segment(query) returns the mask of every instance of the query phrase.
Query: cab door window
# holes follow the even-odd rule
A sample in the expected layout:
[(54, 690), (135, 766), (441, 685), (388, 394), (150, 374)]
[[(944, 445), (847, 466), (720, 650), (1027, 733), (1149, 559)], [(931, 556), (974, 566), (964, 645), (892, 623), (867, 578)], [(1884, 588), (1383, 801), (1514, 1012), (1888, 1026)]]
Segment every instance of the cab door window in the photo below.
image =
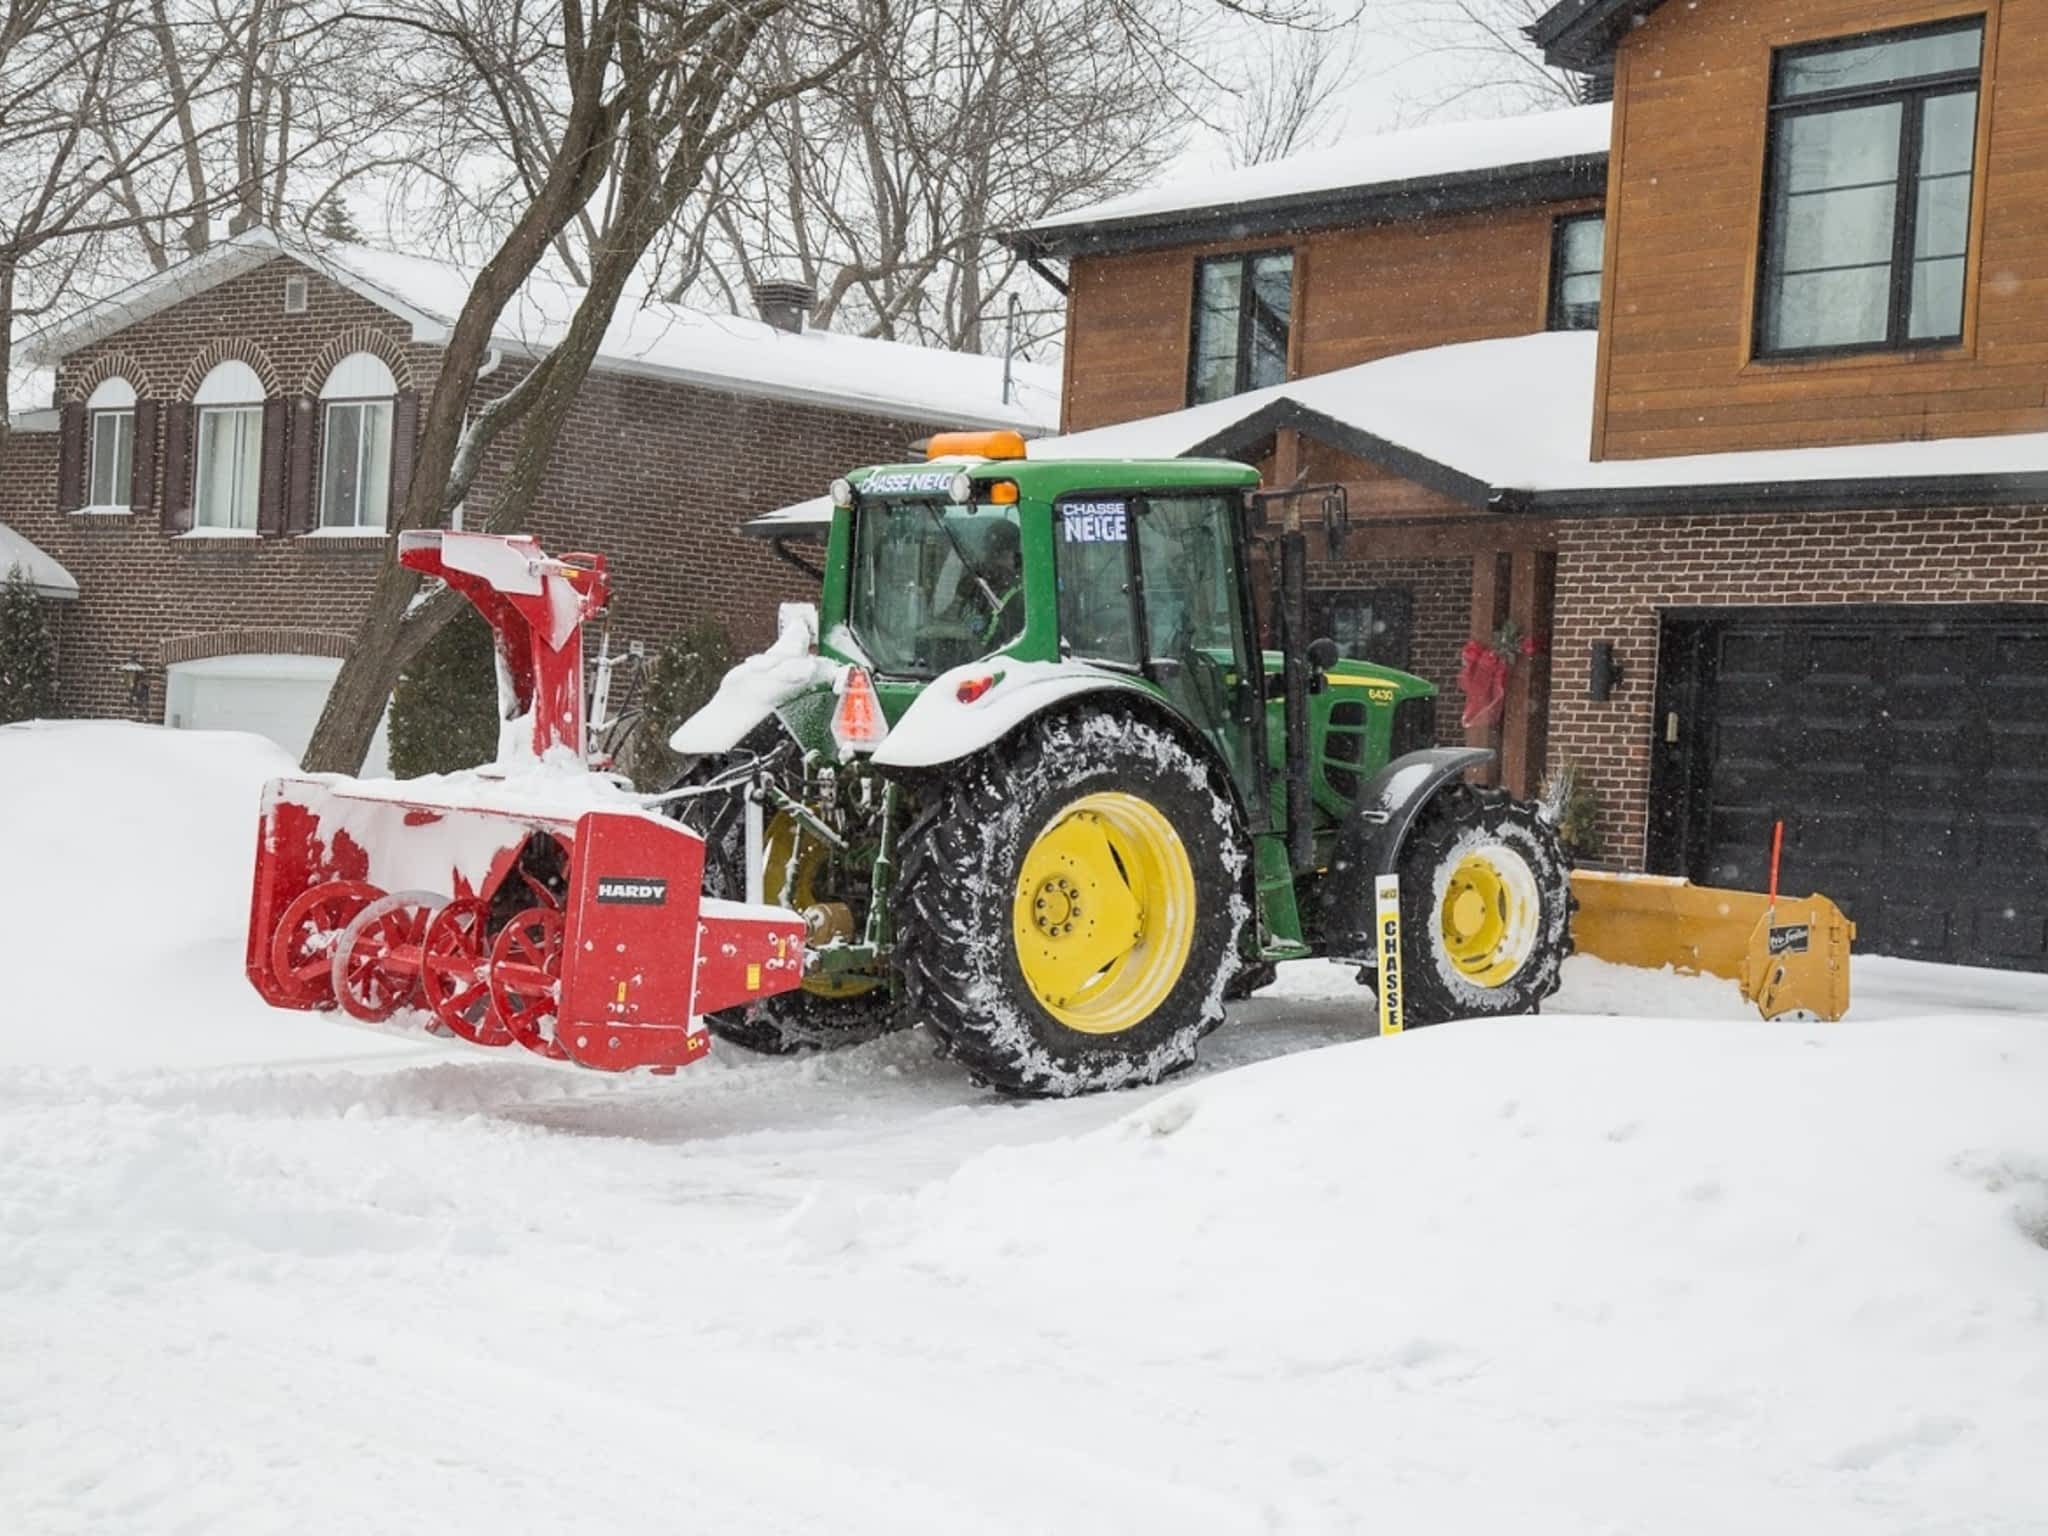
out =
[(1055, 545), (1062, 655), (1106, 662), (1134, 668), (1139, 665), (1130, 547), (1132, 504), (1129, 498), (1108, 497), (1063, 499), (1056, 507)]
[(1252, 696), (1238, 565), (1237, 497), (1212, 493), (1144, 497), (1136, 517), (1142, 585), (1147, 668), (1181, 710), (1212, 738), (1241, 786), (1250, 789), (1249, 702)]

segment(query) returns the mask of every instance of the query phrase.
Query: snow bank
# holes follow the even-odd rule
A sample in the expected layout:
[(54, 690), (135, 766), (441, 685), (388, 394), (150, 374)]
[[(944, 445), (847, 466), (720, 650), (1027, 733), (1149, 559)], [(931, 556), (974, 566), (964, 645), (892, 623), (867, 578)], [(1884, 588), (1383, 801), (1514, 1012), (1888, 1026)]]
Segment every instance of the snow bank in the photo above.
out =
[(261, 787), (270, 777), (297, 772), (284, 750), (256, 735), (100, 722), (43, 722), (0, 728), (0, 843), (6, 870), (0, 889), (0, 1062), (113, 1068), (337, 1055), (381, 1045), (369, 1034), (337, 1030), (328, 1019), (269, 1011), (241, 976)]
[(1369, 998), (1340, 966), (1294, 964), (1205, 1043), (1202, 1074), (1170, 1089), (1055, 1103), (992, 1102), (913, 1034), (797, 1061), (724, 1051), (671, 1080), (614, 1080), (505, 1053), (406, 1048), (321, 1018), (266, 1011), (239, 975), (258, 786), (290, 763), (260, 738), (104, 724), (0, 728), (0, 1529), (41, 1533), (480, 1532), (1139, 1533), (2040, 1531), (2048, 1524), (2048, 1023), (2041, 979), (1859, 959), (1856, 1012), (1840, 1026), (1763, 1025), (1724, 984), (1570, 960), (1554, 1014), (1370, 1039)]
[(1057, 230), (1078, 225), (1111, 224), (1180, 212), (1262, 204), (1345, 191), (1386, 188), (1607, 155), (1611, 133), (1611, 106), (1599, 104), (1528, 115), (1436, 125), (1355, 137), (1338, 144), (1230, 171), (1181, 178), (1041, 220), (1025, 233)]
[(1096, 1135), (985, 1154), (851, 1240), (838, 1265), (883, 1264), (971, 1295), (987, 1316), (1031, 1322), (1038, 1350), (1105, 1384), (1153, 1379), (1144, 1397), (1197, 1417), (1204, 1432), (1165, 1454), (1233, 1483), (1221, 1466), (1249, 1457), (1293, 1528), (1448, 1530), (2022, 1529), (2048, 1520), (2048, 1177), (2048, 1025), (1956, 1018), (1834, 1028), (1636, 1018), (1473, 1023), (1271, 1061), (1164, 1096)]

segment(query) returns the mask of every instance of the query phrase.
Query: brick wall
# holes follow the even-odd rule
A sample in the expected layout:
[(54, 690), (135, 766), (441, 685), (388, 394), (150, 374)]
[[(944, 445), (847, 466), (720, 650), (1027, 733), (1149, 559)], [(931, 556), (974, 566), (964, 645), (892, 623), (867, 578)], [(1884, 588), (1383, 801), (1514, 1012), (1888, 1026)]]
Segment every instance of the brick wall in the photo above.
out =
[[(821, 493), (834, 476), (860, 463), (900, 457), (933, 426), (818, 406), (765, 401), (646, 379), (594, 374), (585, 387), (551, 467), (534, 530), (548, 547), (599, 549), (616, 561), (615, 639), (658, 640), (690, 618), (719, 617), (747, 647), (769, 639), (777, 601), (815, 596), (815, 585), (736, 528), (747, 516)], [(259, 651), (342, 656), (389, 546), (384, 536), (174, 537), (163, 532), (158, 513), (62, 514), (55, 509), (57, 434), (17, 434), (0, 469), (0, 518), (63, 563), (80, 582), (82, 597), (65, 617), (59, 684), (69, 714), (162, 718), (167, 663)], [(119, 373), (148, 401), (188, 400), (211, 364), (231, 355), (250, 363), (272, 392), (316, 397), (329, 369), (351, 350), (372, 350), (391, 366), (401, 388), (430, 392), (439, 367), (439, 350), (411, 342), (409, 324), (283, 257), (168, 308), (66, 358), (58, 370), (58, 400), (82, 402), (102, 379)], [(489, 511), (503, 463), (488, 463), (470, 498), (472, 527)], [(133, 658), (146, 667), (150, 706), (137, 712), (123, 664)], [(283, 313), (286, 274), (308, 277), (305, 312)], [(508, 362), (488, 387), (508, 389), (521, 370)], [(160, 411), (156, 463), (162, 474)]]
[[(1549, 763), (1574, 760), (1601, 800), (1601, 827), (1609, 862), (1640, 868), (1644, 856), (1660, 610), (1673, 607), (1872, 603), (2048, 602), (2048, 511), (2028, 509), (1943, 512), (1874, 512), (1578, 521), (1564, 524), (1559, 547)], [(1584, 697), (1588, 649), (1594, 640), (1614, 641), (1627, 678), (1606, 704)]]
[(1461, 650), (1469, 632), (1471, 595), (1471, 561), (1467, 557), (1340, 561), (1318, 560), (1312, 550), (1308, 570), (1308, 587), (1311, 592), (1347, 589), (1402, 588), (1412, 593), (1410, 671), (1437, 685), (1441, 693), (1437, 714), (1437, 740), (1444, 745), (1464, 745), (1465, 735), (1460, 723), (1461, 699), (1457, 686)]

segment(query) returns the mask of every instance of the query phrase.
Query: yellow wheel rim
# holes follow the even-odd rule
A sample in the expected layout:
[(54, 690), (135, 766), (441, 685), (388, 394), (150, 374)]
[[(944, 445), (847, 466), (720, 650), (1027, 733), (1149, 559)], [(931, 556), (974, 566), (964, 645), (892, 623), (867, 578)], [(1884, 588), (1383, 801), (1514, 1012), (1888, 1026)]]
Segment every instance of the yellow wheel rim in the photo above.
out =
[(1192, 944), (1196, 902), (1194, 875), (1184, 843), (1165, 816), (1151, 804), (1131, 794), (1106, 792), (1086, 795), (1065, 807), (1039, 834), (1024, 857), (1013, 900), (1013, 937), (1021, 973), (1035, 1000), (1063, 1025), (1081, 1033), (1107, 1035), (1127, 1031), (1149, 1018), (1165, 1000), (1185, 968)]
[[(812, 835), (787, 811), (777, 812), (763, 831), (764, 867), (762, 886), (765, 900), (801, 912), (817, 903), (814, 879), (830, 853), (827, 845)], [(861, 995), (882, 984), (879, 978), (848, 972), (830, 974), (821, 972), (805, 978), (801, 985), (803, 991), (824, 998), (846, 998)]]
[(1480, 986), (1497, 986), (1509, 980), (1520, 968), (1531, 950), (1538, 913), (1534, 879), (1523, 860), (1503, 848), (1468, 851), (1452, 869), (1439, 902), (1439, 929), (1444, 950), (1460, 975)]

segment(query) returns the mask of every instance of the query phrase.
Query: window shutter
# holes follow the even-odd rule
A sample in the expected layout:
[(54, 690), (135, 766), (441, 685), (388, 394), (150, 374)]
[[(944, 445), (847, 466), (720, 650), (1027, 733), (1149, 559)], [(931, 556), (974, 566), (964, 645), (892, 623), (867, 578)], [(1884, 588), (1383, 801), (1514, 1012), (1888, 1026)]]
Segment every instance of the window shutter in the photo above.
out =
[(288, 533), (297, 534), (309, 532), (314, 527), (314, 434), (317, 415), (316, 402), (311, 398), (302, 396), (293, 400), (288, 454), (285, 527)]
[(160, 519), (163, 532), (175, 534), (192, 528), (193, 480), (193, 408), (189, 403), (173, 402), (165, 408), (163, 467), (163, 492)]
[(74, 401), (62, 404), (59, 421), (59, 452), (57, 486), (57, 504), (60, 511), (75, 511), (84, 505), (85, 436), (86, 414), (83, 403)]
[(263, 428), (258, 506), (258, 532), (267, 535), (282, 534), (285, 527), (285, 475), (287, 456), (287, 436), (291, 414), (291, 402), (281, 397), (266, 400), (263, 409)]
[(155, 401), (139, 399), (134, 407), (131, 482), (129, 490), (129, 505), (132, 512), (147, 513), (154, 505), (156, 459), (155, 454), (158, 407)]
[(386, 526), (396, 526), (403, 512), (413, 472), (418, 433), (419, 397), (416, 390), (402, 390), (395, 396), (392, 434), (391, 501)]

